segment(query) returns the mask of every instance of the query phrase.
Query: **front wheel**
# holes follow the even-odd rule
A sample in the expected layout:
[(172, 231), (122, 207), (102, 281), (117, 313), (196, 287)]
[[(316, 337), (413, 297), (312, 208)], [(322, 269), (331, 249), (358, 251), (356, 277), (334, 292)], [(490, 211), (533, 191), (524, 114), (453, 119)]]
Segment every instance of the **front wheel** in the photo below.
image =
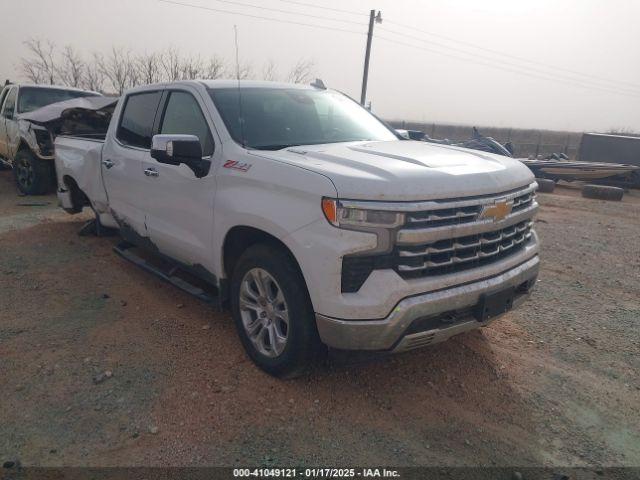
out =
[(13, 162), (13, 167), (14, 177), (18, 188), (24, 195), (40, 195), (48, 193), (53, 182), (53, 166), (52, 161), (47, 161), (39, 159), (28, 150), (22, 150), (17, 153)]
[(251, 359), (262, 369), (272, 375), (279, 377), (293, 377), (303, 373), (325, 353), (317, 331), (314, 313), (304, 281), (296, 265), (289, 255), (280, 248), (264, 245), (256, 245), (247, 249), (240, 258), (233, 272), (231, 282), (231, 304), (234, 321), (244, 347)]

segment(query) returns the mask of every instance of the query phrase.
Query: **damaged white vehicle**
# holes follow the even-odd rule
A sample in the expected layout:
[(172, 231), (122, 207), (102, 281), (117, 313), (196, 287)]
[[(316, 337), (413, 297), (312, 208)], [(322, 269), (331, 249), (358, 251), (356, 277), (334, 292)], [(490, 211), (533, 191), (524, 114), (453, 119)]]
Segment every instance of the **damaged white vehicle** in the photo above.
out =
[(32, 195), (44, 194), (52, 190), (55, 184), (54, 162), (52, 138), (48, 130), (30, 120), (30, 113), (52, 104), (69, 100), (98, 97), (100, 93), (73, 88), (48, 85), (26, 85), (8, 84), (0, 94), (0, 159), (12, 166), (15, 181), (18, 188), (23, 194)]
[(535, 199), (536, 184), (530, 171), (517, 160), (470, 150), (403, 139), (349, 97), (320, 85), (306, 86), (264, 82), (188, 81), (131, 89), (119, 100), (104, 138), (58, 135), (55, 146), (60, 202), (69, 213), (90, 205), (102, 226), (118, 229), (123, 239), (116, 252), (204, 300), (230, 306), (242, 343), (255, 363), (274, 376), (294, 376), (318, 359), (329, 346), (334, 349), (397, 352), (425, 346), (485, 325), (525, 300), (535, 283), (539, 266), (537, 237), (532, 227), (538, 205)]

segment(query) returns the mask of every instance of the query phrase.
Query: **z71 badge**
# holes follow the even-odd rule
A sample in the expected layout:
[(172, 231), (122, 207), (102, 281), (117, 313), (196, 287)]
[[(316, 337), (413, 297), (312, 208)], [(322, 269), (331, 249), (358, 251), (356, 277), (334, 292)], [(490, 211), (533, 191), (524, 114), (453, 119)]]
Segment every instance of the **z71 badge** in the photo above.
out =
[(239, 162), (237, 161), (232, 160), (228, 160), (224, 163), (223, 167), (226, 168), (238, 170), (244, 172), (246, 172), (251, 168), (252, 164)]

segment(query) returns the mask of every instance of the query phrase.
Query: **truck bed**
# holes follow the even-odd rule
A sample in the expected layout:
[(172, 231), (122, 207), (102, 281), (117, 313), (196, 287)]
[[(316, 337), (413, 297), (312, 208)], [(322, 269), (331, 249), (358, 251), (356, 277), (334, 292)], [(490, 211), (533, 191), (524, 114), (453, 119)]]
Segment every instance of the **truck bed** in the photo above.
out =
[(102, 150), (104, 143), (104, 135), (91, 134), (82, 136), (70, 136), (60, 135), (55, 140), (55, 155), (59, 189), (69, 189), (74, 181), (79, 188), (90, 199), (93, 209), (102, 213), (107, 207), (107, 198), (103, 183), (101, 170)]

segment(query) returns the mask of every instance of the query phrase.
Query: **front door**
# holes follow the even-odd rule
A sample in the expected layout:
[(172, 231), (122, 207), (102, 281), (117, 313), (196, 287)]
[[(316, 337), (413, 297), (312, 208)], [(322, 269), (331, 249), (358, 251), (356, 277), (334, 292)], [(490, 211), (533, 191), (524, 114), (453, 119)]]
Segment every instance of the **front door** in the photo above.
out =
[(110, 136), (103, 150), (102, 157), (102, 172), (111, 212), (120, 227), (124, 238), (135, 243), (148, 245), (148, 237), (144, 207), (145, 201), (145, 177), (142, 170), (142, 164), (150, 159), (151, 140), (156, 112), (162, 95), (162, 91), (143, 91), (128, 95), (123, 105), (114, 139)]
[[(211, 271), (212, 256), (211, 252), (213, 224), (213, 202), (215, 190), (215, 180), (212, 167), (208, 175), (199, 178), (184, 164), (177, 166), (162, 164), (153, 159), (143, 161), (142, 172), (145, 176), (146, 184), (144, 191), (147, 226), (150, 239), (164, 254), (189, 265), (200, 265)], [(214, 151), (214, 142), (211, 128), (197, 99), (199, 95), (195, 90), (172, 90), (167, 92), (160, 116), (158, 134), (189, 134), (197, 136), (200, 140), (204, 157), (212, 159)]]

